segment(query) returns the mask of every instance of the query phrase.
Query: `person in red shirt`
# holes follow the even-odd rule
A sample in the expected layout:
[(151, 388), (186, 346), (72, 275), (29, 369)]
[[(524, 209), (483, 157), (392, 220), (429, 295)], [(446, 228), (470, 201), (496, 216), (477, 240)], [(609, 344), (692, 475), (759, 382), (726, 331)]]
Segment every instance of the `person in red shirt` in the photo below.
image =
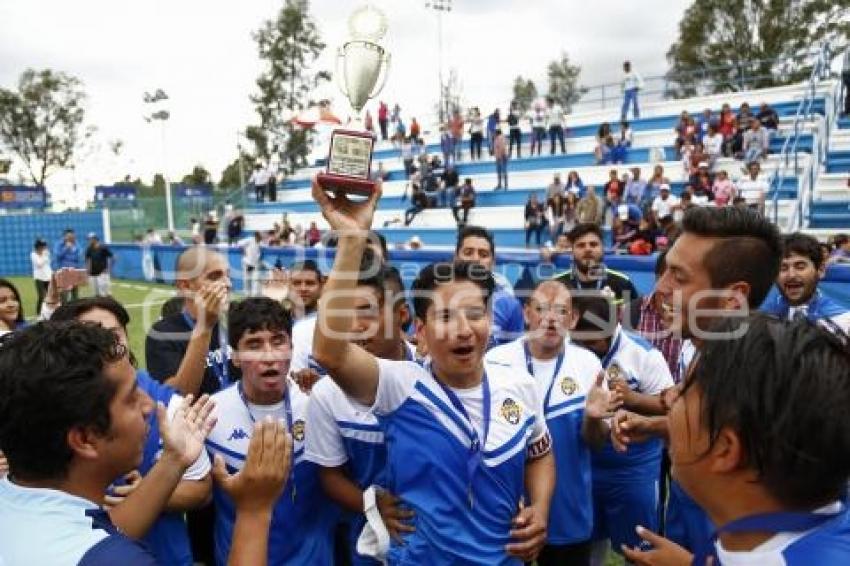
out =
[(307, 233), (307, 241), (309, 246), (312, 247), (319, 243), (321, 239), (321, 232), (317, 226), (316, 222), (314, 221), (310, 223), (310, 226)]
[(388, 107), (385, 102), (381, 101), (379, 105), (378, 114), (378, 119), (379, 125), (381, 132), (381, 137), (384, 142), (388, 139)]

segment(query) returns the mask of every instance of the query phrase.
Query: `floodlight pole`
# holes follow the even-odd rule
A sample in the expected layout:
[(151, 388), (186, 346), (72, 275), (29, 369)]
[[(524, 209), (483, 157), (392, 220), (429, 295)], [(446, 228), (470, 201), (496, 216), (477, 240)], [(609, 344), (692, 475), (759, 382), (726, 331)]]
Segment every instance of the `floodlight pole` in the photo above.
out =
[(450, 12), (452, 8), (452, 0), (429, 0), (425, 3), (425, 7), (432, 9), (436, 12), (437, 18), (438, 40), (438, 67), (439, 91), (439, 110), (438, 119), (441, 125), (447, 120), (448, 116), (447, 101), (445, 95), (443, 68), (443, 35), (442, 16), (444, 12)]

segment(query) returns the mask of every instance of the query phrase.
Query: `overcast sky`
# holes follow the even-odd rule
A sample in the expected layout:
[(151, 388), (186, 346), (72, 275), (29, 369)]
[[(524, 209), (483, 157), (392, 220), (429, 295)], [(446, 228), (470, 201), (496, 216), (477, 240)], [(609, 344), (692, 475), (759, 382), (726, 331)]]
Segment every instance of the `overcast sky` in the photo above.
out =
[[(166, 160), (170, 177), (179, 178), (198, 163), (208, 168), (217, 180), (226, 164), (235, 158), (237, 131), (256, 120), (249, 98), (261, 66), (251, 34), (279, 10), (282, 0), (250, 0), (238, 3), (213, 0), (168, 0), (126, 1), (10, 0), (0, 3), (0, 86), (11, 88), (26, 67), (58, 69), (81, 78), (88, 94), (87, 122), (98, 127), (100, 145), (81, 158), (76, 179), (82, 195), (91, 194), (91, 187), (131, 174), (149, 181)], [(532, 78), (543, 88), (546, 63), (563, 50), (582, 68), (581, 83), (588, 85), (619, 80), (622, 61), (628, 57), (645, 77), (666, 71), (665, 52), (676, 36), (677, 25), (690, 0), (594, 0), (455, 0), (453, 11), (443, 17), (445, 69), (456, 68), (461, 77), (464, 101), (487, 109), (509, 99), (512, 80), (518, 74)], [(387, 13), (389, 29), (385, 42), (393, 58), (388, 84), (380, 98), (401, 104), (405, 116), (429, 114), (437, 95), (437, 18), (422, 0), (374, 0)], [(335, 49), (347, 38), (346, 18), (361, 1), (312, 0), (311, 11), (328, 46), (320, 63), (332, 71)], [(144, 122), (143, 92), (161, 88), (171, 96), (167, 106), (171, 114), (165, 134), (165, 159), (160, 128)], [(317, 94), (334, 98), (337, 113), (348, 113), (348, 105), (333, 83)], [(70, 183), (70, 173), (60, 173), (48, 180), (48, 186), (64, 194)], [(123, 153), (116, 157), (107, 150), (108, 140), (123, 140)]]

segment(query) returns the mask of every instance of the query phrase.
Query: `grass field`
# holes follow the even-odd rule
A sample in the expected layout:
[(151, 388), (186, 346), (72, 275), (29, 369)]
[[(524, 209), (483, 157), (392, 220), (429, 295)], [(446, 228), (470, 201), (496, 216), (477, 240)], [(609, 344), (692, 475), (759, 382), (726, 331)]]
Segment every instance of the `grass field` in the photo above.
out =
[[(160, 309), (163, 303), (175, 293), (175, 289), (171, 286), (132, 281), (112, 280), (112, 295), (127, 308), (131, 319), (128, 332), (131, 349), (137, 358), (141, 368), (145, 368), (145, 350), (144, 346), (146, 333), (150, 327), (159, 317)], [(21, 294), (26, 318), (30, 320), (35, 319), (36, 292), (32, 278), (22, 277), (7, 278), (14, 283)], [(91, 296), (91, 288), (86, 286), (80, 289), (80, 297)]]

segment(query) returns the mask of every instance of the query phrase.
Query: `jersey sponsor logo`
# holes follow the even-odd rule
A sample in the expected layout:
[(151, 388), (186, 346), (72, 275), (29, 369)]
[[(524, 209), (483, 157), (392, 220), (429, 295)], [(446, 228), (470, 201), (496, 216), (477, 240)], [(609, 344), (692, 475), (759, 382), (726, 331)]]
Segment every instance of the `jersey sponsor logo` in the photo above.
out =
[(522, 414), (521, 408), (512, 398), (508, 398), (503, 401), (501, 408), (501, 414), (506, 421), (510, 424), (515, 425), (519, 424)]
[(301, 442), (305, 437), (305, 424), (304, 420), (298, 420), (293, 423), (292, 428), (292, 433), (294, 440)]
[(561, 389), (563, 393), (567, 396), (572, 396), (578, 389), (578, 385), (576, 381), (571, 377), (565, 376), (561, 382)]
[(248, 434), (241, 428), (236, 428), (235, 427), (228, 438), (228, 441), (240, 440), (250, 438)]

